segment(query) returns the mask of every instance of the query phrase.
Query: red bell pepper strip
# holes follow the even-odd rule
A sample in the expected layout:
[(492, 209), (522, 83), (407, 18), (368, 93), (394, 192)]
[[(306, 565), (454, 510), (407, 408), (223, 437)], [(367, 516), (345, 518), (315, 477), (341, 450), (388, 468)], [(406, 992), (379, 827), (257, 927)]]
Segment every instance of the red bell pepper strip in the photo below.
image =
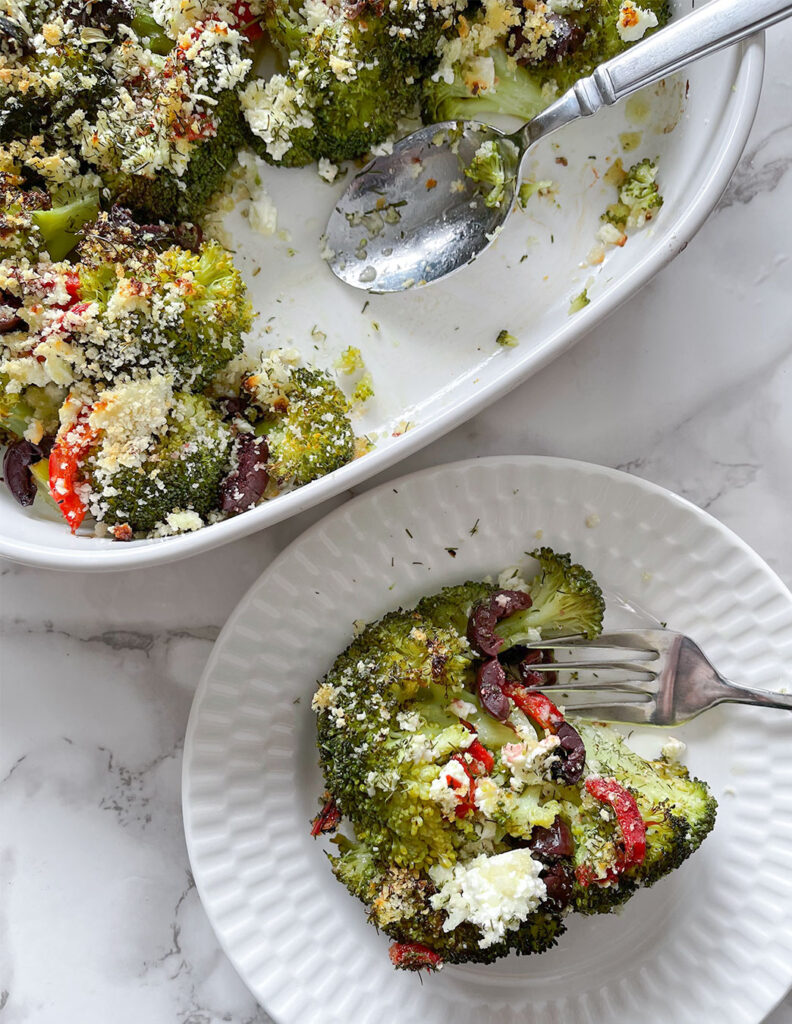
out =
[(419, 943), (394, 943), (389, 950), (390, 959), (396, 968), (414, 971), (425, 969), (429, 971), (436, 971), (442, 968), (443, 962), (442, 957), (427, 947)]
[(526, 687), (519, 683), (509, 680), (502, 687), (503, 691), (524, 713), (541, 727), (550, 732), (554, 732), (565, 720), (563, 714), (543, 693)]
[(326, 801), (318, 815), (312, 821), (311, 835), (315, 837), (335, 831), (341, 819), (341, 813), (335, 801), (334, 797), (330, 796)]
[(642, 863), (646, 852), (646, 827), (634, 797), (614, 779), (597, 776), (589, 776), (585, 782), (586, 791), (600, 802), (609, 804), (615, 812), (622, 839), (622, 848), (614, 868), (617, 874)]
[(494, 765), (494, 758), (491, 752), (486, 749), (476, 738), (471, 745), (466, 749), (466, 753), (471, 757), (472, 761), (470, 767), (475, 776), (485, 775), (492, 772)]
[[(459, 800), (455, 810), (456, 816), (460, 818), (475, 810), (475, 774), (472, 766), (466, 762), (462, 754), (457, 754), (451, 759), (458, 761), (464, 770), (468, 780), (468, 791), (466, 795)], [(446, 781), (449, 787), (453, 790), (461, 788), (462, 783), (452, 775), (446, 775)]]
[(65, 288), (73, 303), (79, 299), (80, 291), (80, 280), (79, 275), (73, 272), (68, 272), (65, 277)]
[(98, 437), (98, 430), (90, 426), (89, 417), (95, 406), (85, 404), (79, 412), (75, 424), (58, 439), (53, 447), (49, 457), (49, 487), (50, 493), (70, 527), (72, 533), (76, 533), (84, 518), (87, 510), (82, 500), (76, 492), (76, 485), (79, 481), (79, 467)]
[(236, 27), (243, 32), (250, 42), (255, 42), (265, 34), (259, 19), (253, 14), (250, 3), (245, 0), (238, 0), (233, 5), (232, 10)]

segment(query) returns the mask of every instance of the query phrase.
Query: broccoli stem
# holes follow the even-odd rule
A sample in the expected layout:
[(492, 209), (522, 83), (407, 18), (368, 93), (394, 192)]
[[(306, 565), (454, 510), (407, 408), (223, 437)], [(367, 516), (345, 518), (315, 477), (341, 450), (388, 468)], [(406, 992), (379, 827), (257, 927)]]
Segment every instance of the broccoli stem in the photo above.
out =
[(155, 20), (151, 12), (143, 8), (138, 8), (132, 21), (131, 26), (133, 30), (138, 36), (142, 44), (153, 53), (163, 56), (168, 56), (174, 45), (174, 41), (168, 36), (160, 25)]
[(65, 259), (78, 242), (78, 232), (83, 225), (95, 219), (99, 211), (99, 192), (94, 190), (80, 198), (61, 206), (54, 206), (48, 210), (36, 210), (31, 215), (32, 221), (39, 229), (51, 258), (56, 262)]

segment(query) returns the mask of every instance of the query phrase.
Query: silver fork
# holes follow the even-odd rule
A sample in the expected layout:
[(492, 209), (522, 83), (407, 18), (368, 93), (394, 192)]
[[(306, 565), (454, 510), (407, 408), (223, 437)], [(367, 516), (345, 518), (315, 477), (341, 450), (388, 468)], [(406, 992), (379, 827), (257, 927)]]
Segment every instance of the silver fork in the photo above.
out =
[[(606, 659), (558, 661), (531, 665), (530, 669), (540, 672), (572, 672), (576, 676), (566, 681), (547, 682), (541, 689), (579, 695), (565, 702), (566, 712), (582, 717), (607, 721), (664, 726), (677, 725), (720, 703), (732, 702), (792, 710), (792, 696), (741, 686), (725, 679), (714, 667), (694, 641), (680, 633), (664, 629), (614, 631), (591, 640), (579, 635), (539, 641), (526, 645), (530, 648), (559, 650), (590, 649), (610, 649), (623, 655)], [(621, 679), (599, 678), (601, 673), (625, 673)], [(576, 678), (580, 672), (594, 672), (597, 678), (589, 679)]]

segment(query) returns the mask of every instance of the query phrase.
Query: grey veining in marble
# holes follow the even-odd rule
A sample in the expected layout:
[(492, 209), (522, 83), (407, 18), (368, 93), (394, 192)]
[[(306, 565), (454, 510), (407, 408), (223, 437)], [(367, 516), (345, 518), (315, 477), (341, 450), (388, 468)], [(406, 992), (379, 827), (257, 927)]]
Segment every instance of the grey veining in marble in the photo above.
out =
[[(186, 562), (142, 572), (93, 576), (58, 574), (2, 563), (2, 645), (0, 708), (0, 1016), (5, 1024), (264, 1024), (267, 1020), (221, 953), (198, 900), (187, 862), (180, 816), (181, 745), (194, 688), (217, 632), (249, 584), (284, 545), (342, 498), (269, 531)], [(792, 581), (789, 511), (792, 506), (792, 262), (792, 61), (792, 25), (772, 30), (763, 99), (745, 155), (717, 209), (686, 251), (627, 305), (573, 349), (504, 400), (387, 475), (477, 454), (520, 452), (569, 456), (612, 465), (663, 484), (707, 509), (752, 544), (789, 585)], [(769, 1017), (768, 1024), (792, 1024), (792, 1000)]]

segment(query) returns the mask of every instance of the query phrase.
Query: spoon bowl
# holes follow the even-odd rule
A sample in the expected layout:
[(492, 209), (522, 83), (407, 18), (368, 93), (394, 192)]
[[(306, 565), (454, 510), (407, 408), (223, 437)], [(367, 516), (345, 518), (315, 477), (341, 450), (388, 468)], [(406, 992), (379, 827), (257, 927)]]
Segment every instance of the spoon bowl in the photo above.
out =
[[(473, 122), (450, 121), (425, 127), (394, 144), (392, 153), (376, 157), (357, 174), (332, 211), (326, 231), (330, 265), (337, 276), (349, 285), (377, 293), (400, 291), (445, 277), (472, 261), (496, 237), (514, 202), (517, 152), (506, 135), (493, 127)], [(488, 205), (481, 185), (465, 174), (479, 148), (488, 141), (496, 141), (501, 149), (514, 148), (514, 165), (496, 205)]]

